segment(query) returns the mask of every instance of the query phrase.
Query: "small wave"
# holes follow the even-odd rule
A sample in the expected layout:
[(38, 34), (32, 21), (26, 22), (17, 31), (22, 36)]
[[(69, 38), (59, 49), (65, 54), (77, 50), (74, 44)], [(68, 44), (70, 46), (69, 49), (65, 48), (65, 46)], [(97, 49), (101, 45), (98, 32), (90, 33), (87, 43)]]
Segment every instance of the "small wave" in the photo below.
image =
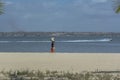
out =
[(14, 43), (12, 42), (21, 43), (31, 43), (44, 42), (51, 42), (49, 41), (0, 41), (0, 43)]
[(15, 41), (18, 42), (29, 43), (31, 43), (34, 42), (32, 43), (37, 42), (51, 42), (49, 41)]
[(109, 42), (113, 40), (111, 39), (109, 39), (105, 38), (107, 39), (102, 39), (90, 40), (74, 40), (62, 41), (58, 41), (61, 42), (72, 42), (70, 43), (74, 42), (72, 43), (83, 42)]
[(0, 43), (10, 43), (12, 41), (0, 41)]
[[(90, 40), (73, 40), (61, 41), (55, 41), (58, 42), (64, 42), (68, 43), (69, 42), (73, 43), (82, 42), (109, 42), (113, 40), (111, 39), (109, 39), (105, 38), (107, 39), (102, 39)], [(48, 43), (52, 41), (0, 41), (0, 43), (14, 43), (12, 42), (21, 43), (41, 43), (39, 42), (44, 43)]]

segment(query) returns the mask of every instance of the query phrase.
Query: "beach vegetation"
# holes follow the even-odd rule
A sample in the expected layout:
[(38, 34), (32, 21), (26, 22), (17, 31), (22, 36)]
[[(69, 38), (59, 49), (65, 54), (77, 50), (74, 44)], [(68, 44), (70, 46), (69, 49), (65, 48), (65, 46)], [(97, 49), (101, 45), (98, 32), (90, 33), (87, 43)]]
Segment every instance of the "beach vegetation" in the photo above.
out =
[(120, 13), (120, 0), (113, 0), (114, 5), (114, 9), (116, 13)]
[(14, 71), (10, 70), (11, 71), (4, 71), (4, 70), (0, 72), (0, 80), (120, 80), (120, 73), (101, 73), (97, 72), (99, 73), (95, 72), (96, 73), (92, 72), (87, 72), (75, 73), (71, 72), (57, 71), (50, 71), (48, 70), (44, 72), (39, 70), (18, 70)]
[(0, 15), (4, 13), (3, 7), (4, 5), (2, 1), (0, 0)]

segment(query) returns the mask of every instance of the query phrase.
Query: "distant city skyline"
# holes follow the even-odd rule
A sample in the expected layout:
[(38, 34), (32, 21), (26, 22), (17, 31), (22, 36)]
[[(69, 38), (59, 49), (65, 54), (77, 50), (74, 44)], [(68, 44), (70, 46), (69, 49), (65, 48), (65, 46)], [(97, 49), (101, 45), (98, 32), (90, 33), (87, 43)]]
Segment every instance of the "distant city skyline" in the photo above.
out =
[(114, 10), (113, 9), (113, 4), (112, 0), (2, 0), (3, 3), (5, 3), (4, 10), (5, 14), (1, 15), (0, 16), (0, 32), (42, 32), (120, 32), (120, 14), (116, 14)]

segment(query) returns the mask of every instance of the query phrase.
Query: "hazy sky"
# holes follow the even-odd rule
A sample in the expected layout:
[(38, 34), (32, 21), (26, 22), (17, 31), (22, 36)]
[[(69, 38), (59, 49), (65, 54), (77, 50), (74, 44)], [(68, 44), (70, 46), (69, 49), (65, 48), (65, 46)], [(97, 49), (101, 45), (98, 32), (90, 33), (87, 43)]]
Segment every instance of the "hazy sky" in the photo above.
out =
[(2, 0), (5, 4), (5, 13), (6, 14), (0, 15), (0, 31), (35, 31), (43, 31), (51, 32), (54, 31), (58, 31), (77, 32), (120, 32), (120, 14), (116, 14), (113, 9), (113, 5), (112, 0)]

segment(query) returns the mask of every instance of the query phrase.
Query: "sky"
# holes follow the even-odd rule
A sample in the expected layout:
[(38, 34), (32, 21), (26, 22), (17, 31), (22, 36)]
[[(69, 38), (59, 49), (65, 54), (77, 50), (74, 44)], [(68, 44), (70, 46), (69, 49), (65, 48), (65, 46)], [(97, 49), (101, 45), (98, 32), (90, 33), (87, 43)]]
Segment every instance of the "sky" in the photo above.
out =
[(120, 32), (120, 14), (116, 14), (113, 8), (114, 4), (113, 4), (112, 0), (3, 0), (1, 1), (5, 3), (4, 9), (4, 13), (6, 14), (0, 15), (0, 32)]

